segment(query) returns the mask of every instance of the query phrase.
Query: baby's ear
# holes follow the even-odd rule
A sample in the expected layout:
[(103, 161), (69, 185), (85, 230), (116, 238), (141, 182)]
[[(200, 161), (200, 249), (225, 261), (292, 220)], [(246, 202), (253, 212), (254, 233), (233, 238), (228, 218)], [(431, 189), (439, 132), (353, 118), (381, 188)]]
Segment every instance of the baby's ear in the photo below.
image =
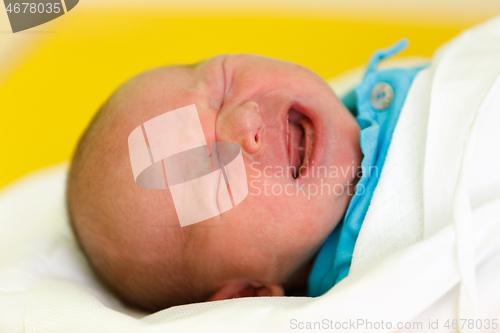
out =
[(243, 281), (235, 281), (224, 285), (209, 298), (208, 301), (214, 301), (221, 300), (244, 297), (265, 296), (284, 296), (284, 290), (282, 286), (278, 284), (261, 282), (260, 281), (250, 280)]

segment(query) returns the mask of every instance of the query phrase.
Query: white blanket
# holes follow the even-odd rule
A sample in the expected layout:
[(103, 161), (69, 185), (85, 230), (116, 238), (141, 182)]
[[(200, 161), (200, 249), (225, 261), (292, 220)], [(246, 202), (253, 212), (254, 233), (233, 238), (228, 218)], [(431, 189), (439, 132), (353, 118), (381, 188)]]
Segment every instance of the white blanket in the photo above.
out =
[[(496, 128), (500, 122), (500, 22), (498, 18), (466, 32), (440, 49), (433, 58), (430, 68), (418, 73), (401, 114), (380, 180), (357, 243), (349, 276), (324, 296), (316, 298), (246, 298), (176, 307), (148, 316), (126, 308), (100, 285), (80, 254), (66, 224), (63, 201), (64, 166), (35, 175), (3, 191), (0, 199), (0, 332), (234, 332), (275, 332), (296, 331), (318, 322), (322, 328), (341, 326), (345, 332), (397, 332), (399, 323), (414, 325), (406, 331), (429, 331), (429, 321), (439, 321), (439, 332), (454, 331), (450, 321), (461, 315), (493, 320), (500, 313), (500, 131)], [(373, 329), (360, 325), (361, 321), (372, 323)], [(450, 329), (443, 327), (448, 318)]]

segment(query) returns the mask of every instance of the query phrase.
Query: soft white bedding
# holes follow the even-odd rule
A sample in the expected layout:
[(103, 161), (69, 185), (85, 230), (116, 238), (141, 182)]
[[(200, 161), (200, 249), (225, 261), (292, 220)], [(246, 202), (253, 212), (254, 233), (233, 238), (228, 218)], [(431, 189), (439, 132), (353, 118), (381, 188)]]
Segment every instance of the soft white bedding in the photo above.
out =
[[(293, 331), (298, 323), (330, 321), (344, 323), (361, 320), (387, 324), (374, 332), (394, 332), (399, 322), (422, 322), (422, 332), (429, 331), (429, 320), (440, 322), (439, 332), (454, 331), (443, 326), (445, 321), (457, 318), (500, 319), (500, 132), (497, 128), (500, 120), (500, 18), (486, 23), (465, 33), (439, 50), (430, 67), (419, 74), (411, 88), (396, 129), (383, 172), (357, 243), (350, 275), (324, 296), (317, 298), (248, 298), (175, 307), (147, 316), (126, 308), (100, 285), (77, 248), (65, 220), (63, 194), (66, 165), (38, 172), (3, 190), (0, 195), (0, 332), (181, 332), (212, 331), (216, 332)], [(372, 331), (367, 328), (348, 325), (343, 331)]]

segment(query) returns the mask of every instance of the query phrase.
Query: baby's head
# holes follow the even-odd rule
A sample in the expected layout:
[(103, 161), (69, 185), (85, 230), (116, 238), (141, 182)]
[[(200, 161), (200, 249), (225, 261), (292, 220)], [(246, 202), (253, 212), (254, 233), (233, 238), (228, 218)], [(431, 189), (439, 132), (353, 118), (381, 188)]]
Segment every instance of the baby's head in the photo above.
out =
[[(242, 54), (218, 56), (192, 66), (172, 66), (148, 71), (128, 81), (113, 94), (97, 114), (82, 138), (76, 150), (69, 175), (67, 194), (68, 206), (74, 231), (84, 252), (97, 273), (126, 302), (150, 310), (162, 309), (173, 305), (246, 296), (278, 296), (305, 286), (308, 270), (321, 244), (343, 216), (350, 200), (362, 154), (359, 147), (359, 128), (354, 118), (335, 95), (326, 82), (313, 72), (296, 64), (260, 56)], [(161, 114), (195, 103), (207, 142), (232, 142), (239, 145), (243, 155), (249, 187), (248, 196), (234, 208), (207, 220), (184, 227), (180, 225), (169, 190), (148, 190), (135, 185), (129, 156), (128, 135), (139, 125)]]

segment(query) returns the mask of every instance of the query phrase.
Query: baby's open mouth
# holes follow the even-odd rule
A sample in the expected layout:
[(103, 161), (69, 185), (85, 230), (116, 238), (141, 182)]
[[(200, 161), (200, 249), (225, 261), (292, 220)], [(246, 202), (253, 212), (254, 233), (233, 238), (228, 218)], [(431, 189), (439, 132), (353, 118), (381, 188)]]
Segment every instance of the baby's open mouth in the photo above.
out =
[(309, 118), (300, 112), (292, 108), (289, 111), (288, 115), (287, 140), (290, 166), (293, 178), (295, 179), (304, 173), (310, 162), (314, 146), (315, 137), (315, 133), (313, 124)]

